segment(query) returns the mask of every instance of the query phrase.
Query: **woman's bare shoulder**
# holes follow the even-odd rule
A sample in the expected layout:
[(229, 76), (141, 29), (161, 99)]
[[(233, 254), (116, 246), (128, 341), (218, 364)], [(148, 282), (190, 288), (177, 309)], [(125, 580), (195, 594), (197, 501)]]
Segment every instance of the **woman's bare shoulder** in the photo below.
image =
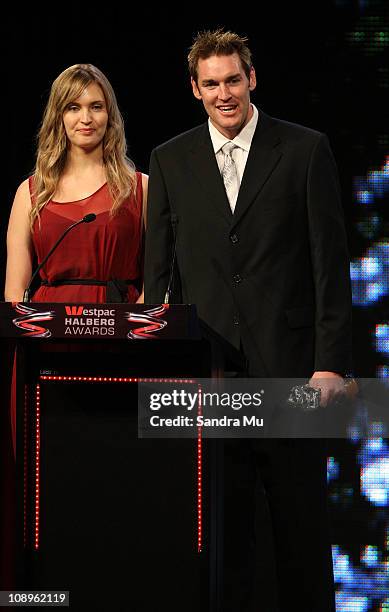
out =
[(17, 189), (14, 200), (14, 207), (21, 208), (27, 207), (25, 208), (31, 209), (30, 179), (29, 178), (28, 178), (21, 182)]
[(143, 190), (147, 189), (148, 183), (148, 178), (149, 178), (147, 174), (141, 173), (142, 184)]

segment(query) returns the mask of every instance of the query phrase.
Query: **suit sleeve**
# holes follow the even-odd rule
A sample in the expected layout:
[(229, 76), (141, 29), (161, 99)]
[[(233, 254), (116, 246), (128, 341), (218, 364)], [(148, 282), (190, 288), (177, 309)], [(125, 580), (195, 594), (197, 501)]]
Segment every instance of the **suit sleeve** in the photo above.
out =
[(307, 200), (311, 251), (315, 289), (316, 310), (315, 321), (315, 371), (333, 371), (344, 375), (352, 369), (351, 352), (351, 336), (352, 332), (351, 313), (352, 304), (349, 269), (349, 258), (343, 212), (340, 197), (340, 190), (336, 165), (326, 136), (321, 135), (312, 150), (307, 177)]
[(145, 246), (145, 268), (144, 272), (145, 282), (145, 303), (154, 304), (163, 302), (168, 283), (172, 255), (173, 235), (171, 219), (171, 212), (167, 190), (159, 162), (156, 150), (151, 153), (150, 164), (148, 194), (146, 239)]

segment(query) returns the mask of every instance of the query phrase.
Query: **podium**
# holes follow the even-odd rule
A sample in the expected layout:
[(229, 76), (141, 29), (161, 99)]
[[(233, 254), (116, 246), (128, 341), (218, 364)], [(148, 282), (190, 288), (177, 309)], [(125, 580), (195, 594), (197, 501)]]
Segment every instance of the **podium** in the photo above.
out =
[(149, 612), (165, 608), (215, 612), (219, 606), (221, 578), (222, 481), (219, 471), (221, 441), (194, 439), (138, 439), (137, 434), (137, 381), (144, 378), (160, 380), (222, 376), (226, 367), (233, 370), (243, 369), (244, 365), (239, 353), (199, 321), (193, 305), (95, 304), (21, 304), (1, 303), (0, 308), (0, 337), (3, 342), (16, 342), (17, 399), (16, 474), (16, 589), (21, 590), (69, 591), (71, 607), (75, 610), (129, 610)]

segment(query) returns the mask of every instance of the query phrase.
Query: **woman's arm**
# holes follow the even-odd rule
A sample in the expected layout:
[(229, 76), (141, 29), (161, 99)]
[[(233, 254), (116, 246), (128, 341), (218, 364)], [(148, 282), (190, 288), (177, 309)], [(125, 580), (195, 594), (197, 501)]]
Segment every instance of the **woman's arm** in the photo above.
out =
[(31, 202), (28, 178), (19, 187), (16, 193), (11, 211), (8, 228), (7, 237), (7, 262), (5, 288), (5, 301), (22, 301), (23, 297), (24, 291), (31, 277), (32, 269), (32, 257), (33, 251), (29, 215), (31, 207)]
[[(144, 229), (146, 229), (147, 215), (147, 204), (148, 182), (148, 176), (144, 174), (142, 174), (142, 179), (143, 201), (143, 219)], [(144, 284), (143, 287), (142, 292), (139, 296), (136, 302), (137, 303), (144, 303)]]
[(146, 230), (147, 216), (147, 206), (148, 186), (148, 175), (142, 174), (142, 180), (143, 200), (143, 219), (144, 227)]

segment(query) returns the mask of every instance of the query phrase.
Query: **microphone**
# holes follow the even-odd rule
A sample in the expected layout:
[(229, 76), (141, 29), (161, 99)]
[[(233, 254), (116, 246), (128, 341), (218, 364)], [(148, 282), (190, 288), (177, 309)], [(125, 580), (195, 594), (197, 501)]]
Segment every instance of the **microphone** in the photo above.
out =
[(41, 269), (45, 264), (51, 255), (65, 237), (73, 228), (82, 223), (88, 223), (93, 222), (96, 218), (96, 214), (90, 212), (81, 219), (69, 226), (56, 242), (38, 266), (31, 277), (28, 285), (24, 292), (23, 297), (23, 303), (27, 303), (30, 302), (30, 294), (31, 286), (34, 280)]
[(172, 251), (172, 258), (170, 267), (170, 271), (169, 280), (165, 294), (164, 300), (164, 304), (169, 304), (171, 291), (171, 287), (173, 282), (173, 278), (174, 270), (176, 255), (177, 229), (178, 217), (173, 213), (171, 216), (172, 227), (174, 235), (174, 241)]
[[(94, 213), (90, 213), (86, 215), (83, 218), (75, 224), (85, 222), (83, 223), (88, 223), (93, 222), (96, 218), (96, 214)], [(72, 227), (68, 228), (71, 229), (71, 228)]]

